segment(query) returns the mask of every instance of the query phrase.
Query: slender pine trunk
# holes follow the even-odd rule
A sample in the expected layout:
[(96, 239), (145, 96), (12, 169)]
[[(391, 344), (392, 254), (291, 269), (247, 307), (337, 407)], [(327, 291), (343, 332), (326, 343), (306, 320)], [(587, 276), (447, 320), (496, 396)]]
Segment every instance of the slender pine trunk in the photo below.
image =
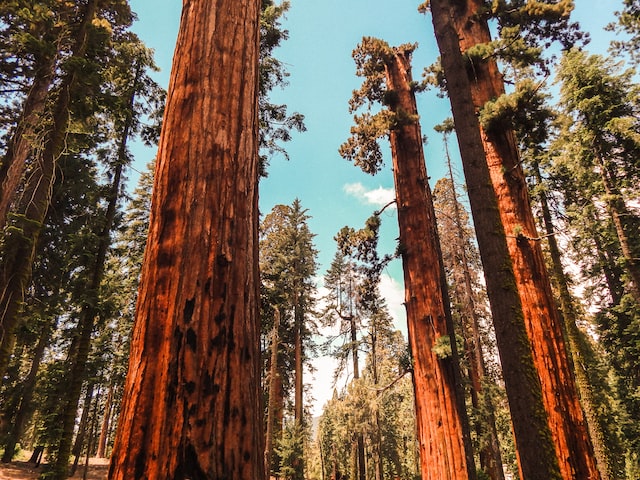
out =
[(0, 165), (0, 231), (4, 229), (7, 221), (7, 216), (15, 199), (26, 168), (27, 159), (31, 155), (37, 156), (44, 141), (42, 133), (46, 131), (46, 117), (45, 112), (47, 100), (55, 75), (57, 55), (46, 55), (39, 59), (38, 65), (35, 69), (33, 81), (29, 89), (22, 108), (22, 114), (7, 145), (7, 149)]
[(33, 356), (31, 362), (31, 367), (23, 383), (20, 404), (17, 410), (16, 415), (6, 440), (3, 455), (1, 461), (6, 464), (11, 461), (15, 453), (16, 444), (20, 441), (25, 425), (33, 409), (32, 401), (37, 381), (37, 376), (46, 349), (49, 344), (52, 332), (56, 328), (52, 325), (46, 325), (43, 329), (33, 352)]
[(107, 446), (113, 410), (113, 404), (115, 389), (115, 379), (112, 378), (110, 382), (106, 397), (102, 422), (101, 424), (100, 435), (98, 439), (98, 443), (96, 456), (99, 458), (106, 458)]
[(478, 424), (478, 437), (487, 439), (480, 447), (479, 453), (481, 468), (486, 471), (492, 480), (505, 480), (502, 459), (496, 425), (495, 408), (490, 394), (486, 392), (483, 385), (486, 377), (486, 369), (480, 333), (479, 319), (477, 311), (476, 293), (473, 288), (469, 259), (463, 240), (465, 236), (452, 165), (447, 144), (445, 140), (446, 157), (453, 198), (454, 222), (457, 233), (456, 238), (457, 242), (456, 249), (461, 258), (462, 280), (458, 287), (463, 291), (464, 305), (463, 303), (464, 316), (469, 324), (470, 333), (468, 337), (469, 341), (469, 359), (471, 366), (471, 378), (472, 400), (474, 407), (483, 412), (484, 416)]
[(267, 477), (270, 477), (270, 473), (272, 469), (272, 463), (275, 435), (276, 410), (278, 405), (277, 388), (280, 373), (278, 367), (278, 352), (280, 341), (279, 331), (280, 325), (280, 309), (276, 306), (274, 309), (274, 322), (271, 337), (271, 347), (270, 366), (268, 380), (268, 405), (266, 419), (265, 450), (264, 454), (265, 462), (265, 470)]
[(90, 413), (94, 398), (94, 383), (87, 384), (87, 389), (84, 400), (82, 413), (78, 427), (78, 430), (72, 450), (72, 454), (75, 458), (68, 475), (71, 477), (75, 475), (86, 441), (87, 435), (89, 428), (89, 423)]

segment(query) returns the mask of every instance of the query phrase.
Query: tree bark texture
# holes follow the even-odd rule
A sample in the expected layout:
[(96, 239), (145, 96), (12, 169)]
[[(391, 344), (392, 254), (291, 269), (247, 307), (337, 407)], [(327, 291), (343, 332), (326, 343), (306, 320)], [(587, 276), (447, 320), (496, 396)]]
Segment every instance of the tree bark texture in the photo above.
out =
[(144, 258), (124, 401), (109, 473), (110, 480), (165, 479), (264, 479), (264, 434), (260, 394), (260, 369), (258, 295), (258, 154), (257, 94), (258, 88), (258, 26), (260, 2), (256, 0), (184, 0), (158, 156), (147, 247)]
[(41, 133), (45, 130), (44, 125), (46, 121), (44, 113), (47, 97), (55, 74), (56, 62), (56, 56), (45, 56), (36, 70), (35, 75), (24, 102), (22, 114), (7, 146), (7, 150), (0, 165), (0, 230), (4, 228), (10, 208), (15, 199), (17, 191), (25, 170), (28, 156), (42, 147), (44, 140)]
[[(415, 97), (411, 88), (412, 82), (410, 64), (411, 52), (398, 48), (384, 61), (388, 89), (397, 95), (397, 101), (389, 106), (392, 111), (410, 119), (390, 131), (390, 136), (405, 287), (405, 300), (410, 345), (413, 357), (413, 374), (422, 479), (448, 479), (475, 478), (475, 467), (469, 439), (469, 430), (461, 387), (457, 354), (440, 249), (435, 220), (435, 214), (425, 165), (420, 126), (418, 121)], [(439, 358), (434, 350), (435, 342), (449, 342), (453, 354), (446, 358)]]
[(532, 348), (525, 323), (522, 304), (516, 284), (516, 278), (498, 206), (498, 200), (492, 186), (490, 173), (487, 164), (478, 120), (473, 102), (470, 83), (460, 47), (459, 38), (453, 19), (460, 15), (455, 6), (445, 0), (431, 0), (430, 5), (435, 33), (440, 52), (453, 114), (479, 249), (484, 269), (486, 284), (509, 403), (516, 443), (521, 478), (529, 480), (548, 480), (561, 478), (552, 437), (543, 403), (541, 384), (534, 364)]
[[(562, 475), (566, 479), (599, 479), (593, 448), (588, 433), (563, 332), (562, 320), (552, 293), (550, 281), (530, 204), (527, 187), (513, 130), (507, 129), (485, 129), (480, 125), (480, 133), (491, 178), (513, 265), (516, 283), (521, 300), (525, 322), (532, 346), (534, 362), (541, 382), (543, 397)], [(494, 59), (472, 59), (467, 69), (473, 103), (478, 112), (489, 101), (497, 98), (505, 93), (502, 76)], [(468, 0), (459, 8), (455, 8), (454, 22), (459, 38), (460, 51), (463, 53), (473, 46), (490, 42), (491, 36), (486, 19), (482, 17), (484, 2), (480, 0)]]

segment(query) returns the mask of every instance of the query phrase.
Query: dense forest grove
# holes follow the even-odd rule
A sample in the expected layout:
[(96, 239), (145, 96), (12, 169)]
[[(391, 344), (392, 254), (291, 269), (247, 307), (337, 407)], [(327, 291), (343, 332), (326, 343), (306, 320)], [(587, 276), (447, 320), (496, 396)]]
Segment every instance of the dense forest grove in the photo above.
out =
[[(415, 44), (390, 45), (385, 39), (366, 36), (353, 48), (353, 71), (361, 83), (345, 107), (354, 118), (338, 154), (368, 175), (392, 168), (395, 199), (364, 221), (335, 231), (331, 265), (322, 265), (310, 222), (314, 214), (298, 199), (262, 212), (257, 199), (274, 157), (290, 159), (286, 143), (306, 131), (305, 114), (273, 100), (275, 89), (286, 91), (289, 74), (276, 49), (291, 40), (284, 24), (288, 0), (184, 0), (168, 90), (157, 83), (154, 53), (134, 32), (137, 15), (126, 0), (0, 0), (0, 479), (14, 466), (29, 465), (31, 479), (59, 480), (87, 473), (102, 458), (101, 478), (113, 480), (510, 480), (640, 480), (640, 114), (640, 0), (620, 0), (608, 30), (613, 39), (606, 55), (589, 54), (590, 35), (572, 18), (573, 0), (430, 0), (414, 8), (441, 54), (424, 72), (411, 72)], [(444, 178), (429, 178), (416, 99), (428, 89), (449, 100), (450, 117), (429, 133), (443, 143)], [(381, 280), (392, 261), (401, 266), (406, 324), (400, 329), (381, 290)], [(313, 359), (331, 357), (334, 392), (319, 416), (312, 411)], [(380, 246), (382, 223), (398, 220), (394, 251)], [(156, 159), (144, 167), (131, 146), (146, 145)]]

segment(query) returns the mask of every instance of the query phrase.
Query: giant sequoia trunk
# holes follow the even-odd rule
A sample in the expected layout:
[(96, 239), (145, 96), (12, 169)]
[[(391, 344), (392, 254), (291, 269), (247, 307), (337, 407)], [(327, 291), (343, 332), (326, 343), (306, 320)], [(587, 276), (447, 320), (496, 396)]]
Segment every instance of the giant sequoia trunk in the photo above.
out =
[[(579, 402), (575, 380), (563, 333), (562, 320), (552, 294), (549, 278), (529, 201), (528, 192), (513, 131), (507, 128), (487, 129), (480, 127), (480, 133), (501, 219), (506, 235), (518, 292), (520, 296), (525, 322), (532, 347), (535, 366), (542, 386), (543, 399), (562, 475), (565, 479), (581, 478), (595, 479), (599, 477), (592, 445), (587, 430), (583, 412)], [(459, 39), (459, 49), (463, 53), (475, 45), (488, 43), (492, 40), (487, 22), (483, 16), (484, 0), (467, 0), (458, 8), (452, 8), (453, 20)], [(505, 93), (503, 79), (493, 58), (470, 58), (472, 64), (468, 65), (469, 85), (474, 106), (478, 112), (489, 101), (497, 98)]]
[(160, 479), (264, 479), (264, 441), (260, 389), (260, 364), (258, 312), (258, 210), (257, 205), (258, 159), (257, 150), (258, 32), (259, 0), (185, 0), (175, 55), (157, 161), (148, 241), (143, 265), (124, 401), (109, 473), (111, 480)]
[(435, 33), (439, 48), (453, 114), (479, 249), (484, 269), (487, 288), (511, 414), (517, 449), (521, 477), (530, 480), (548, 480), (561, 478), (552, 437), (543, 403), (541, 384), (535, 369), (531, 344), (529, 340), (521, 301), (516, 284), (514, 269), (507, 243), (505, 230), (500, 217), (498, 200), (492, 187), (490, 173), (488, 168), (466, 68), (460, 49), (459, 37), (452, 20), (462, 13), (447, 0), (431, 0), (430, 4)]
[[(422, 140), (410, 70), (411, 50), (395, 49), (385, 60), (385, 71), (388, 90), (394, 93), (394, 102), (388, 107), (405, 121), (390, 131), (394, 176), (405, 287), (405, 301), (410, 346), (413, 358), (413, 376), (416, 404), (416, 412), (422, 477), (428, 479), (475, 478), (475, 467), (469, 439), (468, 424), (462, 396), (457, 353), (435, 220), (435, 216), (423, 153)], [(436, 354), (436, 345), (451, 348), (449, 355)]]

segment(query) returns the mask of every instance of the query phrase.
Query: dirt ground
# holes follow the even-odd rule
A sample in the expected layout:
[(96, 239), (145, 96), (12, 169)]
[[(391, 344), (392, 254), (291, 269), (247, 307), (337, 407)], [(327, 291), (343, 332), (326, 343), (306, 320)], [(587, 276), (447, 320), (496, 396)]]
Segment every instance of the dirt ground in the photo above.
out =
[[(0, 464), (0, 480), (36, 480), (43, 470), (44, 464), (38, 468), (34, 468), (33, 464), (23, 461), (16, 461), (8, 464)], [(108, 464), (108, 460), (102, 459), (91, 459), (88, 471), (87, 480), (105, 480), (107, 476)], [(84, 478), (84, 461), (79, 465), (75, 475), (69, 478), (79, 480)]]

